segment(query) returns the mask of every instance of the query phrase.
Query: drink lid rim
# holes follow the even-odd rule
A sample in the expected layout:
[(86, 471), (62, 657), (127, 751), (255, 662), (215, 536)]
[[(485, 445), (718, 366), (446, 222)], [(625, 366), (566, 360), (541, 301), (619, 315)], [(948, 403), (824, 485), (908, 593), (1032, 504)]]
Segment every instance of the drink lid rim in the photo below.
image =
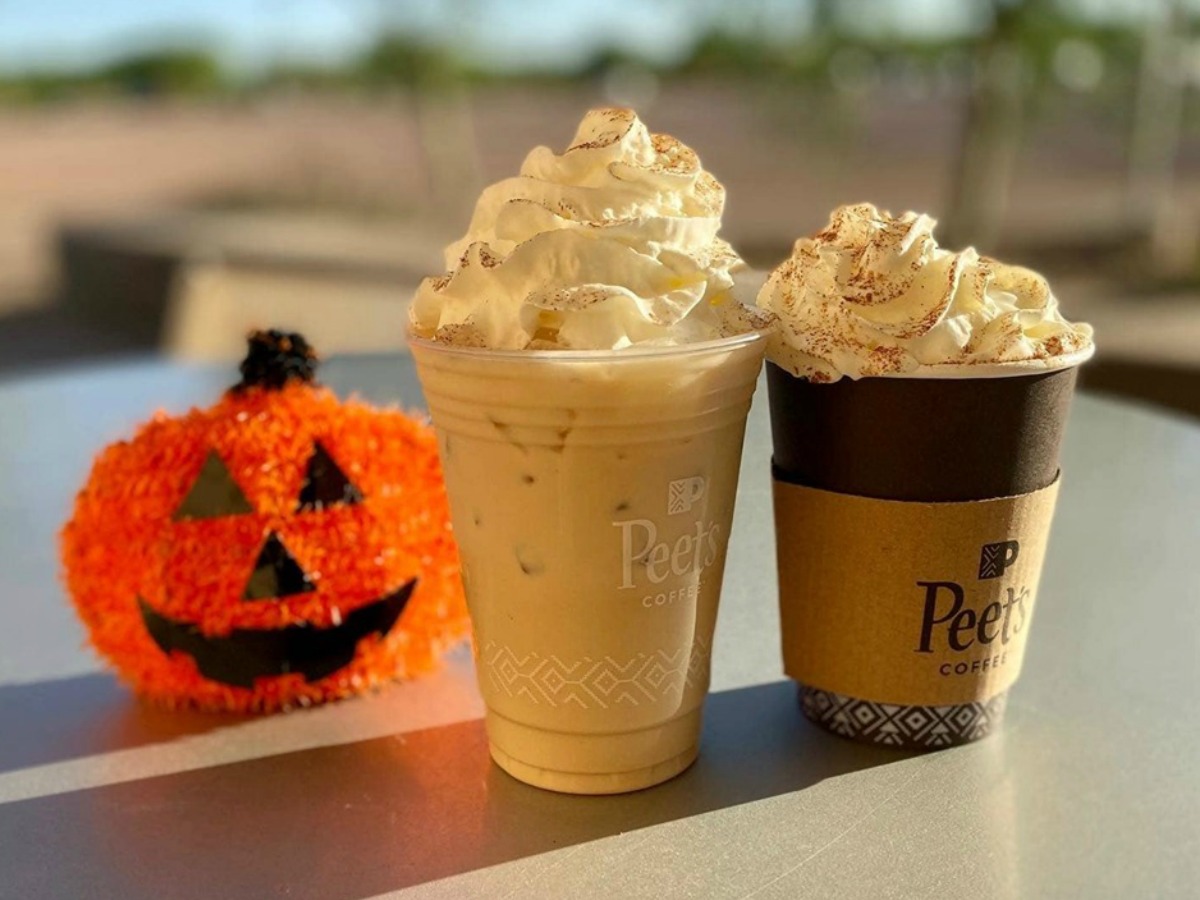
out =
[(625, 360), (683, 356), (732, 349), (766, 341), (766, 332), (751, 331), (706, 341), (666, 345), (634, 345), (618, 349), (586, 350), (569, 349), (557, 350), (522, 350), (456, 346), (409, 333), (407, 340), (410, 347), (430, 350), (435, 352), (484, 359), (492, 358), (570, 362), (611, 362)]

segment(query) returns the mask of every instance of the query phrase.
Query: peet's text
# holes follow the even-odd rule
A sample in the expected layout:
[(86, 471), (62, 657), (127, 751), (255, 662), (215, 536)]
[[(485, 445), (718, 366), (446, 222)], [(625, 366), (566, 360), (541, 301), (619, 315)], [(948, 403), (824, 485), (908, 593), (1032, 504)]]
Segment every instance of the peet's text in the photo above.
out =
[(966, 605), (966, 592), (962, 585), (951, 581), (916, 582), (925, 592), (921, 632), (916, 652), (933, 653), (935, 643), (942, 644), (953, 651), (964, 652), (976, 644), (986, 646), (998, 640), (1004, 646), (1025, 627), (1029, 614), (1028, 602), (1030, 594), (1029, 588), (1005, 588), (1002, 597), (977, 610)]
[(657, 586), (672, 576), (679, 577), (699, 573), (716, 561), (719, 553), (720, 526), (716, 523), (697, 522), (693, 531), (679, 536), (673, 543), (658, 540), (658, 527), (650, 519), (633, 519), (611, 523), (621, 530), (622, 556), (622, 575), (620, 589), (637, 588), (635, 573), (638, 568), (643, 568), (648, 582)]

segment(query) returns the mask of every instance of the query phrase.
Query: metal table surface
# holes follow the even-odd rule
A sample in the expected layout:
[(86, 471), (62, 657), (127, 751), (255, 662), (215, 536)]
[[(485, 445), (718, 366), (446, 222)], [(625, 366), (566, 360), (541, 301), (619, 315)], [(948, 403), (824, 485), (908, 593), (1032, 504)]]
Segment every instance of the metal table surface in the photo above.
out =
[[(1200, 633), (1200, 427), (1161, 414), (1084, 395), (1077, 400), (1066, 451), (1062, 492), (1024, 673), (1001, 733), (978, 744), (918, 757), (857, 745), (824, 734), (803, 721), (779, 661), (768, 468), (769, 435), (762, 391), (751, 414), (700, 761), (679, 779), (634, 795), (594, 798), (555, 795), (522, 785), (489, 764), (469, 651), (457, 650), (439, 675), (360, 699), (268, 719), (162, 713), (137, 703), (92, 658), (58, 581), (55, 536), (94, 452), (159, 406), (174, 410), (211, 402), (231, 370), (138, 363), (50, 374), (0, 385), (0, 897), (365, 897), (393, 892), (420, 897), (1086, 897), (1197, 896), (1200, 881)], [(329, 362), (323, 378), (340, 391), (411, 405), (422, 402), (411, 364), (401, 357)]]

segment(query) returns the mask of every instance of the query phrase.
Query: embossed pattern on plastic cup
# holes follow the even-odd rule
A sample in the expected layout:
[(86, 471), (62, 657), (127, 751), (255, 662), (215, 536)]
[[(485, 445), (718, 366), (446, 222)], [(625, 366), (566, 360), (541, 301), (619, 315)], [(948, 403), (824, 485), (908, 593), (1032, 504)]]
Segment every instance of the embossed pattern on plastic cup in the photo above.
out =
[(410, 342), (439, 441), (475, 637), (475, 652), (492, 756), (509, 774), (540, 787), (575, 793), (611, 793), (635, 790), (667, 780), (685, 769), (696, 757), (728, 536), (731, 524), (745, 424), (764, 349), (761, 336), (754, 334), (701, 344), (616, 351), (507, 352), (455, 348), (415, 339)]

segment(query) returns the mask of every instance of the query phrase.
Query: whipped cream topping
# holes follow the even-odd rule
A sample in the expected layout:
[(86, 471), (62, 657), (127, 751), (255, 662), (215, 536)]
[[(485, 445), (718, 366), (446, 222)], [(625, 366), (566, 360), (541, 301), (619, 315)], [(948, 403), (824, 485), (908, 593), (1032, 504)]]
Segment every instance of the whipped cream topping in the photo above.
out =
[(416, 336), (462, 345), (506, 349), (615, 349), (644, 344), (677, 344), (708, 340), (762, 328), (770, 317), (735, 297), (734, 275), (745, 263), (718, 234), (725, 200), (724, 187), (704, 169), (694, 151), (670, 136), (650, 133), (634, 112), (623, 109), (600, 109), (587, 112), (570, 147), (560, 155), (543, 146), (530, 151), (516, 177), (503, 180), (483, 190), (466, 235), (445, 250), (447, 273), (421, 282), (410, 308), (411, 329)]
[(814, 237), (797, 240), (790, 257), (771, 274), (758, 296), (759, 306), (776, 314), (779, 322), (766, 351), (771, 361), (795, 375), (817, 382), (905, 373), (937, 376), (951, 367), (998, 365), (1053, 370), (1078, 362), (1092, 350), (1092, 328), (1086, 324), (1073, 324), (1064, 319), (1046, 280), (1036, 272), (980, 256), (972, 247), (957, 253), (939, 247), (933, 237), (935, 219), (911, 212), (896, 217), (867, 203), (835, 209), (828, 226)]

